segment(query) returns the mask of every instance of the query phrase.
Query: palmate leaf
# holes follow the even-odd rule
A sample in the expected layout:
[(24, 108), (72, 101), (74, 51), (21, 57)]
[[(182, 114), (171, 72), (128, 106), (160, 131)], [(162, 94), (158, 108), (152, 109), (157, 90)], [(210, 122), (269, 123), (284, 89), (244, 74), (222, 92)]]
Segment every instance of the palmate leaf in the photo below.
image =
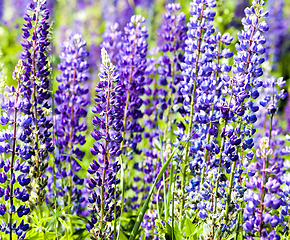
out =
[[(199, 224), (194, 224), (194, 229), (193, 233), (189, 236), (189, 240), (198, 240), (200, 235), (201, 235), (201, 234), (203, 230), (202, 224), (198, 225)], [(192, 227), (191, 225), (190, 230)]]
[(123, 234), (125, 233), (121, 232), (120, 231), (118, 240), (128, 240), (128, 238)]
[(189, 237), (195, 232), (197, 225), (192, 223), (192, 221), (188, 218), (186, 218), (185, 223), (184, 229), (183, 229), (186, 235), (186, 237)]
[(177, 222), (174, 222), (174, 235), (176, 240), (185, 240), (185, 238), (183, 237), (178, 225)]

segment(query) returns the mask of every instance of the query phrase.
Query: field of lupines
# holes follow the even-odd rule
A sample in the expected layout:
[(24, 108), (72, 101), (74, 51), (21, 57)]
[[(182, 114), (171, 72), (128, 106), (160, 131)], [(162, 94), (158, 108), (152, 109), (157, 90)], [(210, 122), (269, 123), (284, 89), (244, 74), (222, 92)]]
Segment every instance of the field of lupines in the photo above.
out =
[(91, 239), (136, 240), (195, 240), (290, 239), (290, 99), (287, 94), (290, 90), (290, 45), (289, 22), (290, 2), (281, 0), (236, 0), (182, 0), (178, 2), (163, 0), (5, 0), (0, 0), (0, 30), (1, 64), (0, 87), (0, 240), (82, 240)]

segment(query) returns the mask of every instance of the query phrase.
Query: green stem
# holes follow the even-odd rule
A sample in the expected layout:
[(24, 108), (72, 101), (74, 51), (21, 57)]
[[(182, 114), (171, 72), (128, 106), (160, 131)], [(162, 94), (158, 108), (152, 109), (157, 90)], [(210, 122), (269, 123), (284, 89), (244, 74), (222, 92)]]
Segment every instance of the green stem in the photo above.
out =
[[(269, 162), (268, 164), (269, 156), (268, 154), (266, 158), (265, 157), (265, 162), (263, 162), (262, 178), (261, 195), (260, 212), (260, 220), (259, 235), (261, 238), (262, 230), (262, 223), (263, 225), (262, 217), (264, 209), (263, 198), (264, 200), (265, 192), (265, 187), (264, 187), (267, 180), (266, 168), (267, 169), (269, 164)], [(274, 115), (272, 114), (271, 113), (270, 122), (270, 126), (268, 142), (269, 142), (269, 146), (267, 150), (269, 150), (271, 146), (271, 141), (272, 129), (273, 119)]]
[[(169, 184), (168, 191), (167, 202), (167, 206), (171, 206), (170, 205), (172, 190), (172, 186), (174, 175), (174, 168), (173, 164), (171, 164), (170, 169), (170, 175)], [(166, 222), (168, 222), (168, 218), (166, 218)], [(175, 188), (175, 181), (174, 183), (174, 190)], [(169, 217), (169, 213), (168, 212), (167, 217)], [(174, 197), (174, 191), (173, 193), (173, 199)], [(169, 210), (169, 207), (168, 208)]]
[(237, 232), (235, 238), (235, 240), (238, 240), (238, 238), (240, 231), (240, 222), (242, 217), (241, 216), (242, 210), (239, 214), (238, 212), (237, 226)]
[[(165, 215), (165, 219), (168, 219), (168, 211), (167, 207), (166, 192), (166, 176), (164, 171), (163, 176), (163, 183), (164, 199)], [(162, 140), (160, 132), (160, 129), (159, 131), (159, 138), (161, 150), (161, 161), (163, 167), (164, 164), (163, 149)]]
[[(72, 201), (72, 182), (71, 177), (68, 177), (69, 185), (68, 200), (68, 205), (70, 206), (72, 202), (71, 199)], [(69, 217), (69, 221), (70, 231), (71, 235), (73, 232), (73, 226), (71, 217)], [(71, 208), (72, 207), (68, 208), (68, 213), (71, 214)], [(71, 161), (69, 164), (69, 169), (71, 169)]]
[[(174, 206), (175, 208), (174, 203), (174, 193), (173, 191), (172, 202), (172, 230), (173, 228), (172, 235), (172, 239), (174, 239)], [(176, 179), (176, 175), (173, 177), (175, 178), (174, 183), (174, 188), (175, 190)]]
[[(215, 187), (214, 202), (213, 211), (215, 215), (217, 208), (217, 199), (219, 184), (221, 172), (222, 155), (224, 151), (225, 143), (225, 137), (222, 138), (221, 148), (219, 156), (219, 158), (218, 171)], [(225, 119), (224, 128), (226, 128), (228, 121), (226, 120)]]
[[(163, 174), (172, 160), (177, 150), (181, 143), (181, 140), (178, 145), (173, 151), (169, 158), (168, 159), (164, 164), (158, 174), (155, 180), (153, 185), (150, 190), (146, 199), (138, 216), (135, 223), (132, 231), (131, 232), (129, 240), (134, 240), (137, 234), (145, 213), (148, 208), (149, 202), (150, 200), (156, 185), (161, 178)], [(188, 144), (188, 143), (189, 142), (185, 143)]]
[(115, 179), (114, 183), (115, 182), (114, 197), (114, 227), (113, 240), (116, 240), (117, 232), (116, 227), (117, 229), (117, 212), (116, 210), (117, 200), (116, 187), (117, 189), (116, 184), (116, 178), (117, 178), (115, 175)]
[(233, 182), (234, 176), (236, 165), (236, 163), (238, 162), (234, 161), (232, 167), (230, 177), (230, 181), (228, 190), (227, 194), (226, 207), (225, 212), (226, 210), (225, 223), (226, 225), (228, 220), (229, 208), (231, 199), (231, 195), (233, 186)]

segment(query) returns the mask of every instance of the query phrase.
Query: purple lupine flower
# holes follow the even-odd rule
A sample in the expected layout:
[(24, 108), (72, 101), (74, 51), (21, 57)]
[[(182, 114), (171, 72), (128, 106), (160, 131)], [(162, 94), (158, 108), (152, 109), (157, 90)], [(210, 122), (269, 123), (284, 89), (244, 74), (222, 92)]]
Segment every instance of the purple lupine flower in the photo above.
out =
[(142, 25), (145, 21), (145, 18), (139, 15), (134, 15), (124, 29), (124, 35), (122, 39), (122, 47), (120, 53), (120, 58), (117, 65), (120, 72), (120, 80), (125, 90), (122, 100), (122, 105), (124, 113), (124, 134), (123, 147), (130, 147), (135, 153), (140, 154), (141, 152), (137, 147), (137, 145), (142, 139), (141, 133), (145, 130), (140, 124), (138, 120), (144, 116), (140, 108), (143, 104), (141, 97), (144, 93), (144, 86), (146, 83), (144, 75), (147, 65), (147, 61), (146, 57), (148, 44), (146, 40), (148, 36), (146, 27)]
[[(245, 224), (254, 221), (253, 228), (256, 228), (252, 232), (259, 232), (259, 235), (266, 238), (274, 234), (271, 230), (279, 224), (284, 225), (286, 221), (284, 218), (288, 211), (285, 205), (289, 198), (289, 195), (287, 191), (287, 176), (284, 178), (285, 170), (289, 169), (285, 165), (285, 159), (283, 155), (289, 154), (289, 150), (284, 149), (284, 141), (279, 138), (280, 131), (282, 130), (277, 127), (277, 120), (275, 120), (274, 116), (278, 111), (278, 103), (279, 99), (285, 99), (287, 94), (283, 89), (278, 92), (277, 87), (283, 87), (286, 82), (281, 78), (277, 79), (273, 77), (266, 77), (263, 81), (263, 88), (258, 99), (261, 106), (257, 114), (259, 120), (254, 124), (261, 129), (265, 128), (265, 132), (267, 132), (264, 137), (264, 132), (259, 132), (255, 137), (255, 142), (260, 142), (256, 154), (255, 160), (250, 163), (248, 167), (248, 174), (249, 178), (245, 185), (251, 190), (247, 190), (247, 197), (244, 199), (248, 202), (246, 206), (252, 205), (252, 208), (247, 207), (244, 212), (244, 216)], [(254, 190), (259, 190), (258, 201), (253, 201)], [(286, 185), (282, 192), (282, 183), (286, 183)], [(279, 217), (276, 215), (278, 208), (280, 212)], [(287, 226), (283, 231), (288, 231)], [(271, 129), (268, 133), (266, 129)], [(272, 172), (275, 174), (270, 174)]]
[(116, 65), (120, 60), (120, 50), (122, 47), (122, 38), (123, 34), (119, 29), (119, 25), (118, 23), (114, 23), (107, 28), (102, 36), (104, 41), (101, 43), (101, 47), (104, 47), (106, 50), (109, 56), (112, 63)]
[[(288, 95), (286, 91), (282, 87), (286, 84), (282, 77), (278, 79), (266, 75), (263, 80), (263, 85), (262, 83), (263, 88), (259, 92), (259, 96), (257, 100), (260, 106), (259, 111), (257, 111), (257, 122), (254, 124), (257, 129), (270, 129), (270, 118), (271, 112), (278, 115), (279, 111), (278, 104), (280, 99), (284, 100)], [(264, 132), (258, 132), (255, 136), (255, 141), (257, 144), (261, 141), (259, 140), (264, 136)], [(278, 126), (277, 127), (279, 119), (272, 119), (272, 128), (281, 131)], [(278, 88), (282, 88), (279, 92)]]
[[(224, 203), (222, 199), (218, 201), (217, 193), (224, 189), (226, 179), (222, 180), (223, 177), (222, 168), (230, 175), (229, 185), (226, 198), (224, 198), (226, 215), (223, 227), (227, 228), (231, 227), (234, 221), (229, 221), (229, 216), (230, 210), (234, 204), (239, 204), (243, 195), (241, 184), (241, 175), (243, 171), (242, 164), (243, 158), (240, 157), (239, 151), (243, 151), (250, 150), (254, 145), (252, 137), (256, 130), (252, 125), (257, 119), (255, 114), (259, 107), (255, 100), (259, 95), (258, 88), (262, 86), (262, 82), (259, 78), (264, 73), (260, 65), (265, 61), (262, 56), (265, 52), (264, 46), (265, 40), (261, 33), (268, 30), (268, 25), (260, 20), (267, 15), (267, 12), (263, 13), (263, 8), (264, 2), (255, 1), (251, 7), (245, 9), (245, 17), (241, 20), (245, 30), (238, 34), (239, 43), (236, 44), (237, 53), (234, 57), (233, 73), (233, 77), (229, 77), (227, 74), (223, 76), (224, 85), (223, 86), (223, 94), (228, 96), (225, 100), (220, 102), (218, 106), (221, 116), (224, 121), (224, 126), (221, 133), (222, 141), (220, 148), (217, 178), (215, 186), (214, 213), (218, 207), (222, 207)], [(248, 156), (250, 159), (254, 156), (250, 154)]]
[[(211, 54), (207, 53), (208, 56), (211, 55), (212, 61), (210, 66), (212, 70), (211, 74), (207, 77), (203, 77), (203, 82), (198, 86), (199, 94), (196, 100), (196, 105), (199, 110), (196, 122), (200, 125), (199, 130), (199, 141), (201, 140), (200, 152), (194, 155), (193, 159), (190, 163), (190, 167), (193, 173), (195, 172), (199, 165), (203, 167), (203, 170), (201, 178), (201, 182), (203, 182), (206, 171), (215, 169), (216, 167), (215, 155), (219, 154), (220, 148), (217, 141), (218, 131), (218, 127), (217, 125), (222, 115), (217, 110), (217, 108), (224, 97), (222, 93), (224, 88), (224, 83), (223, 79), (231, 71), (231, 67), (223, 60), (232, 57), (233, 53), (225, 46), (230, 44), (233, 38), (228, 33), (222, 34), (218, 33), (213, 35), (207, 40), (205, 40), (211, 47)], [(200, 158), (204, 158), (201, 164)]]
[[(144, 229), (144, 237), (142, 233), (139, 238), (140, 240), (143, 239), (147, 240), (150, 239), (154, 240), (158, 240), (157, 230), (153, 228), (157, 228), (155, 226), (155, 222), (157, 218), (157, 211), (158, 210), (154, 209), (149, 212), (147, 212), (144, 216), (143, 220), (141, 224), (142, 229)], [(154, 229), (153, 231), (151, 230)], [(152, 234), (155, 233), (154, 235)]]
[(74, 34), (69, 37), (68, 41), (64, 42), (63, 47), (63, 51), (60, 55), (61, 63), (57, 66), (62, 73), (56, 78), (59, 83), (58, 88), (55, 93), (55, 115), (55, 132), (56, 138), (55, 142), (57, 147), (56, 151), (58, 156), (55, 159), (55, 164), (57, 171), (56, 175), (57, 179), (57, 197), (62, 197), (63, 203), (67, 205), (73, 204), (69, 212), (75, 212), (78, 214), (83, 214), (83, 209), (85, 206), (85, 198), (82, 191), (77, 186), (84, 185), (84, 179), (81, 179), (77, 174), (81, 167), (76, 160), (82, 161), (85, 154), (80, 148), (86, 142), (85, 137), (82, 133), (87, 129), (86, 121), (87, 111), (87, 106), (90, 102), (89, 97), (89, 89), (86, 84), (89, 79), (89, 65), (86, 60), (90, 53), (85, 49), (86, 43), (79, 34)]
[[(208, 42), (204, 41), (212, 35), (214, 31), (212, 22), (216, 13), (213, 9), (216, 5), (215, 1), (211, 0), (204, 0), (200, 1), (190, 3), (190, 12), (191, 16), (190, 21), (187, 26), (188, 28), (187, 34), (188, 38), (185, 42), (186, 46), (185, 48), (184, 63), (181, 63), (184, 79), (180, 82), (179, 91), (182, 94), (175, 103), (176, 104), (182, 103), (183, 105), (179, 111), (186, 120), (187, 124), (187, 128), (182, 124), (178, 126), (178, 130), (174, 132), (180, 142), (182, 137), (184, 141), (191, 139), (190, 144), (187, 144), (184, 154), (184, 159), (182, 165), (182, 172), (181, 189), (183, 193), (185, 190), (186, 174), (189, 157), (197, 152), (201, 145), (200, 140), (195, 140), (199, 137), (196, 132), (196, 128), (193, 123), (198, 122), (198, 109), (196, 106), (196, 102), (199, 93), (198, 88), (206, 78), (211, 75), (212, 70), (211, 65), (212, 58)], [(185, 195), (183, 194), (181, 201), (181, 216), (183, 211), (185, 202)]]
[(4, 11), (4, 0), (0, 0), (0, 22), (2, 23)]
[[(216, 157), (220, 152), (220, 144), (218, 140), (219, 133), (218, 124), (221, 119), (221, 115), (218, 110), (219, 104), (223, 101), (224, 97), (222, 93), (224, 86), (223, 77), (231, 71), (231, 67), (225, 60), (233, 56), (233, 54), (226, 46), (230, 44), (233, 38), (227, 33), (221, 35), (219, 32), (214, 35), (213, 34), (208, 38), (204, 40), (209, 47), (207, 51), (207, 57), (211, 59), (210, 65), (209, 65), (212, 70), (209, 76), (203, 76), (202, 79), (203, 79), (197, 87), (198, 95), (195, 104), (195, 123), (198, 129), (198, 137), (194, 142), (192, 147), (195, 152), (190, 159), (189, 163), (189, 167), (194, 177), (189, 181), (190, 185), (185, 187), (185, 189), (189, 194), (188, 198), (190, 199), (195, 198), (196, 202), (192, 203), (199, 211), (199, 216), (203, 218), (207, 217), (209, 213), (213, 211), (213, 203), (212, 201), (214, 194), (213, 190), (215, 189), (214, 182), (212, 178), (216, 179), (219, 165)], [(220, 188), (219, 194), (220, 198), (223, 198), (225, 192), (225, 188)], [(221, 177), (222, 185), (223, 187), (225, 183), (226, 179), (223, 174)]]
[[(196, 135), (197, 139), (192, 144), (191, 150), (194, 157), (190, 164), (191, 170), (199, 171), (201, 159), (205, 158), (204, 166), (210, 165), (209, 170), (206, 175), (202, 173), (201, 178), (196, 177), (191, 181), (191, 185), (187, 189), (191, 190), (198, 186), (201, 180), (204, 184), (199, 193), (204, 205), (211, 195), (212, 198), (206, 206), (205, 210), (199, 203), (197, 207), (201, 212), (201, 217), (205, 217), (205, 212), (213, 212), (213, 218), (217, 217), (217, 209), (224, 209), (225, 216), (222, 222), (214, 223), (223, 232), (228, 232), (230, 228), (235, 224), (236, 219), (229, 219), (229, 214), (232, 208), (235, 204), (239, 204), (243, 195), (243, 190), (240, 185), (240, 177), (243, 170), (241, 164), (239, 154), (239, 149), (247, 150), (252, 148), (254, 144), (251, 137), (255, 132), (251, 125), (256, 121), (256, 113), (257, 104), (254, 104), (249, 98), (255, 99), (258, 95), (257, 88), (261, 86), (261, 82), (258, 78), (264, 73), (260, 67), (264, 60), (261, 56), (265, 51), (263, 45), (265, 41), (260, 32), (268, 31), (268, 26), (263, 22), (259, 23), (259, 19), (265, 15), (262, 8), (263, 3), (255, 3), (253, 7), (245, 9), (246, 17), (242, 19), (244, 30), (242, 33), (238, 33), (239, 42), (236, 46), (237, 50), (237, 54), (234, 58), (233, 73), (233, 78), (229, 77), (228, 73), (232, 68), (226, 64), (222, 64), (218, 67), (214, 60), (219, 53), (216, 43), (220, 41), (228, 45), (232, 39), (228, 34), (223, 35), (217, 34), (213, 36), (211, 30), (201, 46), (205, 53), (198, 57), (193, 54), (192, 61), (199, 59), (204, 57), (207, 62), (203, 65), (203, 71), (197, 70), (192, 72), (198, 76), (196, 86), (197, 92), (194, 104), (195, 108), (191, 109), (193, 123), (197, 125)], [(222, 140), (220, 144), (216, 139), (218, 133), (218, 122), (223, 123), (223, 128), (219, 135)], [(231, 52), (226, 48), (221, 51), (221, 56), (228, 58), (232, 56)], [(204, 181), (204, 176), (214, 176), (214, 181)], [(190, 41), (189, 47), (198, 47), (198, 42)], [(179, 137), (183, 136), (183, 131), (176, 132)], [(223, 171), (230, 175), (229, 182)], [(215, 78), (219, 71), (222, 72), (216, 80)], [(193, 8), (201, 10), (203, 5)], [(213, 91), (215, 84), (217, 80), (217, 88)], [(190, 104), (189, 98), (187, 98), (187, 105)], [(214, 106), (210, 104), (216, 99)], [(189, 77), (191, 72), (187, 72), (188, 79)], [(215, 91), (215, 97), (211, 96)], [(210, 156), (208, 153), (212, 154), (212, 161)], [(209, 142), (208, 137), (213, 139)], [(194, 24), (198, 23), (195, 19)], [(188, 57), (184, 62), (187, 63)], [(219, 155), (218, 159), (214, 156)], [(188, 196), (191, 198), (193, 193)], [(210, 123), (210, 129), (207, 128)], [(212, 234), (218, 234), (216, 231)], [(204, 148), (204, 152), (200, 151)]]
[[(166, 118), (166, 129), (164, 135), (170, 127), (170, 124), (173, 119), (168, 120), (173, 111), (172, 106), (177, 87), (182, 78), (180, 64), (183, 60), (183, 54), (185, 47), (184, 41), (187, 37), (186, 33), (185, 14), (179, 12), (180, 8), (180, 4), (168, 4), (166, 6), (167, 12), (163, 16), (160, 46), (157, 50), (162, 54), (157, 61), (153, 58), (149, 59), (147, 64), (145, 82), (146, 80), (145, 94), (149, 97), (143, 102), (147, 106), (145, 112), (148, 118), (144, 119), (144, 125), (146, 125), (149, 131), (144, 133), (144, 138), (149, 138), (150, 149), (144, 149), (145, 159), (139, 163), (135, 163), (134, 168), (141, 173), (140, 178), (136, 178), (134, 183), (130, 188), (135, 192), (136, 196), (142, 194), (142, 199), (135, 197), (129, 198), (126, 205), (129, 205), (133, 210), (140, 206), (140, 202), (146, 199), (151, 186), (155, 180), (162, 166), (162, 161), (159, 160), (161, 150), (157, 150), (155, 143), (159, 141), (158, 118), (162, 119)], [(156, 231), (156, 225), (148, 219), (144, 219), (142, 225), (146, 226), (145, 235), (145, 239), (149, 239), (151, 231)], [(164, 179), (159, 181), (156, 186), (158, 190), (164, 189), (164, 181), (169, 175), (167, 169), (164, 175)], [(153, 198), (152, 203), (155, 207), (159, 198), (159, 204), (163, 199), (162, 194), (156, 194)], [(167, 158), (166, 153), (171, 151), (168, 149), (163, 149), (164, 158)], [(144, 186), (138, 187), (139, 181), (142, 181)], [(159, 78), (151, 77), (155, 74), (159, 74)], [(143, 235), (139, 237), (142, 239)], [(153, 89), (149, 86), (152, 85)], [(151, 229), (153, 226), (155, 229)]]
[[(150, 112), (159, 110), (157, 114), (161, 120), (164, 116), (166, 121), (168, 121), (167, 119), (172, 106), (178, 98), (173, 97), (176, 95), (177, 87), (179, 83), (182, 79), (180, 63), (184, 61), (183, 53), (185, 49), (185, 45), (184, 41), (188, 38), (186, 34), (187, 28), (185, 22), (186, 15), (182, 12), (178, 13), (180, 9), (180, 4), (168, 4), (166, 6), (167, 12), (163, 15), (164, 23), (162, 23), (162, 31), (161, 35), (162, 41), (159, 48), (162, 55), (158, 58), (157, 63), (157, 73), (159, 77), (157, 84), (154, 83), (155, 88), (154, 90), (154, 94), (157, 98), (157, 102), (153, 102), (153, 107), (147, 110), (147, 114), (151, 116)], [(162, 87), (166, 85), (166, 88)], [(159, 103), (159, 107), (157, 106)]]
[(54, 10), (57, 0), (47, 0), (46, 5), (47, 9), (49, 9), (52, 20), (54, 17), (54, 13), (55, 15)]
[[(28, 144), (32, 134), (30, 126), (32, 120), (31, 116), (27, 113), (27, 109), (32, 106), (22, 94), (24, 79), (25, 68), (21, 59), (14, 70), (13, 79), (18, 81), (17, 90), (14, 86), (5, 88), (6, 93), (2, 92), (0, 94), (1, 101), (0, 105), (1, 119), (1, 125), (5, 127), (5, 131), (3, 128), (0, 132), (0, 152), (5, 158), (0, 158), (0, 167), (1, 171), (0, 176), (0, 183), (3, 185), (0, 188), (0, 196), (4, 198), (4, 202), (0, 203), (0, 215), (4, 217), (4, 218), (0, 224), (0, 229), (5, 235), (9, 233), (10, 239), (16, 237), (20, 239), (25, 239), (26, 233), (29, 227), (29, 224), (25, 224), (23, 218), (26, 215), (30, 213), (30, 208), (25, 204), (29, 199), (29, 185), (31, 180), (28, 174), (29, 168), (27, 162), (31, 161), (32, 155), (32, 147)], [(6, 223), (4, 219), (9, 219)]]
[[(278, 218), (276, 214), (278, 209), (285, 205), (287, 200), (288, 194), (286, 189), (288, 184), (286, 184), (285, 192), (282, 191), (283, 175), (285, 174), (285, 170), (283, 169), (284, 159), (277, 156), (281, 154), (281, 149), (278, 148), (273, 151), (275, 144), (269, 142), (269, 137), (262, 137), (259, 147), (256, 152), (255, 162), (252, 162), (249, 166), (249, 179), (246, 183), (247, 191), (244, 197), (244, 201), (248, 203), (245, 206), (243, 219), (245, 223), (243, 226), (248, 236), (256, 236), (258, 235), (264, 239), (267, 239), (271, 235), (279, 236), (276, 234), (272, 233), (273, 228), (282, 223), (284, 219), (284, 216), (288, 214), (286, 210), (282, 211)], [(277, 132), (273, 131), (271, 136), (276, 137)], [(276, 173), (270, 176), (272, 177), (266, 177), (270, 172)], [(250, 232), (246, 225), (251, 226), (252, 230)]]
[(96, 104), (93, 111), (96, 115), (93, 119), (93, 124), (95, 128), (91, 133), (95, 141), (91, 149), (91, 153), (96, 157), (90, 164), (88, 171), (90, 178), (88, 182), (88, 188), (91, 192), (88, 200), (91, 205), (89, 211), (92, 215), (91, 219), (86, 225), (87, 229), (91, 234), (91, 239), (104, 239), (113, 238), (113, 233), (110, 222), (114, 221), (120, 214), (120, 206), (117, 201), (119, 194), (117, 187), (121, 180), (117, 176), (121, 166), (116, 158), (121, 154), (120, 145), (123, 140), (122, 136), (123, 120), (122, 97), (124, 93), (124, 89), (119, 82), (119, 75), (111, 62), (105, 49), (103, 47), (102, 52), (102, 63), (99, 75), (100, 79), (96, 89), (97, 93), (95, 97)]
[[(25, 23), (22, 28), (22, 43), (23, 49), (21, 56), (25, 70), (25, 72), (22, 77), (23, 81), (21, 91), (26, 99), (25, 113), (30, 116), (32, 120), (26, 123), (27, 127), (29, 125), (32, 132), (32, 139), (27, 142), (31, 147), (31, 153), (33, 156), (29, 162), (35, 170), (31, 172), (32, 178), (32, 191), (34, 191), (36, 196), (34, 200), (37, 207), (41, 210), (42, 203), (45, 199), (46, 191), (43, 189), (46, 187), (48, 178), (45, 174), (48, 163), (48, 154), (52, 152), (54, 149), (52, 142), (51, 131), (52, 126), (51, 105), (52, 104), (50, 90), (50, 77), (51, 72), (49, 59), (50, 43), (50, 25), (48, 21), (49, 17), (49, 11), (45, 6), (46, 1), (39, 1), (35, 4), (31, 3), (27, 8), (28, 12), (24, 16)], [(30, 101), (33, 106), (29, 105)]]

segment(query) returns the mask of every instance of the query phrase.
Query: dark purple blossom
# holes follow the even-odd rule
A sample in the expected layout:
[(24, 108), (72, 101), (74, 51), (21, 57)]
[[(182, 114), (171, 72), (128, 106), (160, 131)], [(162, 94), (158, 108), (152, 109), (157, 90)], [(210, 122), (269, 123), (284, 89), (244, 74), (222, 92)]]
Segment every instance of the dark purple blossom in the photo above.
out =
[(35, 199), (30, 199), (35, 202), (37, 207), (41, 210), (42, 203), (44, 202), (46, 195), (45, 187), (46, 187), (48, 178), (45, 174), (48, 163), (48, 155), (54, 150), (51, 133), (52, 124), (51, 107), (52, 103), (50, 89), (50, 75), (51, 73), (49, 57), (50, 47), (50, 25), (48, 21), (49, 17), (49, 11), (45, 5), (46, 1), (41, 0), (36, 3), (32, 3), (28, 5), (27, 12), (24, 16), (25, 23), (22, 28), (22, 39), (21, 43), (23, 50), (20, 57), (23, 59), (23, 64), (25, 71), (22, 77), (23, 83), (20, 90), (26, 100), (23, 111), (31, 118), (23, 118), (20, 125), (32, 132), (31, 138), (27, 139), (27, 144), (29, 144), (31, 149), (29, 154), (32, 154), (32, 158), (27, 162), (35, 169), (31, 172), (32, 182), (32, 191), (35, 192)]
[[(23, 217), (31, 212), (27, 203), (29, 199), (30, 188), (29, 186), (31, 179), (28, 174), (29, 169), (28, 162), (31, 161), (33, 150), (29, 144), (29, 139), (32, 137), (31, 124), (32, 117), (26, 112), (26, 107), (32, 106), (22, 94), (21, 90), (23, 89), (25, 68), (21, 59), (14, 70), (13, 79), (17, 81), (17, 88), (5, 86), (5, 92), (1, 91), (0, 95), (1, 101), (0, 107), (1, 119), (2, 117), (1, 124), (4, 128), (0, 132), (0, 151), (3, 155), (0, 159), (0, 182), (2, 186), (0, 189), (0, 197), (4, 199), (0, 205), (0, 214), (3, 218), (0, 228), (4, 235), (9, 234), (10, 239), (16, 237), (20, 239), (25, 239), (26, 233), (30, 225), (24, 223)], [(7, 221), (3, 219), (9, 219)]]
[(93, 111), (96, 114), (93, 119), (94, 130), (90, 133), (95, 140), (90, 152), (96, 157), (90, 164), (88, 171), (90, 177), (87, 186), (90, 192), (88, 200), (90, 204), (89, 211), (92, 215), (91, 219), (86, 225), (87, 229), (91, 234), (91, 239), (104, 239), (113, 238), (113, 221), (117, 219), (120, 214), (120, 207), (117, 201), (119, 198), (119, 191), (116, 189), (120, 181), (117, 175), (121, 166), (116, 158), (122, 153), (120, 147), (123, 140), (122, 136), (123, 122), (122, 97), (125, 91), (119, 81), (120, 79), (115, 67), (111, 62), (105, 49), (103, 47), (102, 52), (102, 63), (99, 75), (100, 79), (96, 87), (95, 104)]
[(141, 110), (141, 106), (143, 105), (143, 101), (141, 97), (144, 93), (144, 86), (146, 85), (145, 76), (145, 71), (147, 67), (147, 50), (148, 44), (146, 40), (148, 36), (147, 29), (143, 24), (145, 22), (145, 18), (139, 15), (134, 15), (124, 29), (124, 34), (122, 38), (122, 47), (120, 53), (119, 61), (117, 65), (120, 72), (120, 82), (122, 83), (122, 87), (125, 91), (122, 100), (122, 108), (124, 112), (124, 123), (123, 136), (124, 140), (123, 145), (125, 147), (130, 147), (135, 153), (140, 154), (141, 152), (137, 147), (137, 145), (142, 139), (141, 133), (145, 130), (140, 124), (139, 119), (143, 117), (143, 113)]
[(63, 51), (60, 55), (61, 62), (58, 66), (61, 73), (57, 78), (59, 84), (55, 94), (55, 132), (56, 139), (55, 143), (57, 147), (56, 151), (57, 155), (55, 159), (55, 163), (57, 183), (57, 197), (62, 197), (65, 205), (73, 204), (69, 212), (80, 214), (84, 214), (83, 210), (85, 203), (84, 191), (77, 187), (84, 184), (84, 179), (79, 178), (77, 173), (81, 168), (76, 159), (82, 161), (85, 154), (80, 148), (86, 141), (85, 137), (82, 133), (87, 129), (86, 121), (87, 111), (87, 106), (90, 102), (89, 98), (89, 89), (87, 85), (89, 78), (89, 65), (86, 60), (90, 53), (85, 49), (86, 43), (78, 33), (69, 37), (69, 40), (63, 44)]

